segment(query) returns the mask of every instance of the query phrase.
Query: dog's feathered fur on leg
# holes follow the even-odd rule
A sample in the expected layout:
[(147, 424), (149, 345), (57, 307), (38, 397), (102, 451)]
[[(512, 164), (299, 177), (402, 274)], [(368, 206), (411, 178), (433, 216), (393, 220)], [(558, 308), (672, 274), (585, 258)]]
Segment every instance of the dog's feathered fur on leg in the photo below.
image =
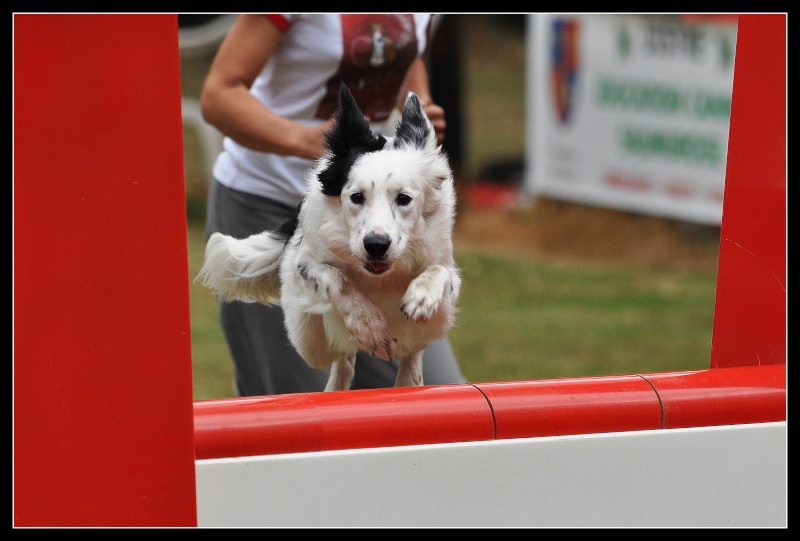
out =
[(342, 84), (334, 124), (326, 136), (326, 152), (308, 173), (308, 193), (300, 205), (298, 219), (277, 230), (237, 239), (215, 232), (207, 243), (204, 265), (197, 278), (224, 300), (281, 304), (291, 343), (310, 366), (332, 370), (325, 391), (349, 389), (354, 374), (356, 353), (360, 348), (387, 360), (398, 356), (401, 362), (395, 386), (422, 385), (422, 353), (430, 342), (445, 335), (454, 324), (461, 281), (453, 256), (452, 236), (455, 214), (455, 194), (451, 169), (417, 96), (410, 92), (392, 138), (373, 134), (348, 89)]

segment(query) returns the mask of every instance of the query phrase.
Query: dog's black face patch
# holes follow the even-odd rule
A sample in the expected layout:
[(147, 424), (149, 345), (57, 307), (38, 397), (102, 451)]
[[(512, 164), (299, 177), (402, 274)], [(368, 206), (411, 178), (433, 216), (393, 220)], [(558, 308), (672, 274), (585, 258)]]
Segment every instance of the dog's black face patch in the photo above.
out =
[(396, 127), (394, 147), (399, 148), (401, 144), (406, 144), (415, 148), (424, 148), (426, 142), (430, 136), (430, 128), (423, 113), (420, 101), (416, 95), (411, 95), (404, 106), (401, 118)]
[(340, 196), (350, 170), (357, 159), (364, 154), (382, 149), (385, 145), (386, 139), (382, 136), (373, 133), (348, 88), (342, 83), (340, 87), (339, 100), (339, 106), (335, 114), (335, 122), (332, 128), (325, 134), (326, 146), (331, 153), (327, 167), (319, 173), (318, 178), (322, 193), (329, 196)]

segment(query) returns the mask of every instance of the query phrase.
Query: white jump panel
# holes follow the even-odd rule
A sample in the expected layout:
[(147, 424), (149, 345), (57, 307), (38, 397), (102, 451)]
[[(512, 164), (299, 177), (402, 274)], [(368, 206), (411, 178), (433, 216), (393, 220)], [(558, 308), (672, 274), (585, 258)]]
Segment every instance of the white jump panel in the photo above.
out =
[(787, 427), (786, 422), (507, 440), (196, 460), (199, 527), (724, 527), (787, 527)]

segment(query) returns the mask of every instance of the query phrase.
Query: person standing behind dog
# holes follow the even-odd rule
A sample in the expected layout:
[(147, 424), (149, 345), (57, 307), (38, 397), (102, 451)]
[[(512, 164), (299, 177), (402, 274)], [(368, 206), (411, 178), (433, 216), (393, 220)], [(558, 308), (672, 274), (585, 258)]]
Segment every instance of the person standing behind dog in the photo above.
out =
[[(216, 231), (239, 238), (276, 228), (293, 217), (306, 191), (305, 172), (323, 152), (324, 133), (338, 104), (338, 88), (344, 81), (375, 133), (383, 133), (392, 110), (402, 105), (409, 90), (416, 92), (442, 143), (446, 127), (444, 110), (432, 102), (423, 55), (430, 36), (431, 14), (323, 14), (240, 14), (219, 49), (205, 81), (200, 100), (203, 118), (224, 134), (224, 149), (215, 162), (207, 203), (206, 240)], [(310, 368), (290, 344), (280, 308), (256, 303), (226, 302), (219, 304), (219, 320), (234, 363), (237, 394), (251, 396), (323, 391), (329, 371)], [(426, 385), (466, 383), (446, 337), (435, 341), (424, 351), (423, 376)], [(360, 351), (351, 389), (393, 387), (399, 366)]]

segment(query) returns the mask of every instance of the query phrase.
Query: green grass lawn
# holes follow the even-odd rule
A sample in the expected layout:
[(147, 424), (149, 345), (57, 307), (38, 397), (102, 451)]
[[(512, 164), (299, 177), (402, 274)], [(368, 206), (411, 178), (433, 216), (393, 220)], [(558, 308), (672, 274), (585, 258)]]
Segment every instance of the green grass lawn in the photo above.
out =
[(474, 382), (639, 373), (709, 368), (716, 275), (707, 271), (685, 271), (553, 262), (498, 255), (473, 253), (457, 255), (464, 277), (459, 316), (450, 337), (466, 375)]

